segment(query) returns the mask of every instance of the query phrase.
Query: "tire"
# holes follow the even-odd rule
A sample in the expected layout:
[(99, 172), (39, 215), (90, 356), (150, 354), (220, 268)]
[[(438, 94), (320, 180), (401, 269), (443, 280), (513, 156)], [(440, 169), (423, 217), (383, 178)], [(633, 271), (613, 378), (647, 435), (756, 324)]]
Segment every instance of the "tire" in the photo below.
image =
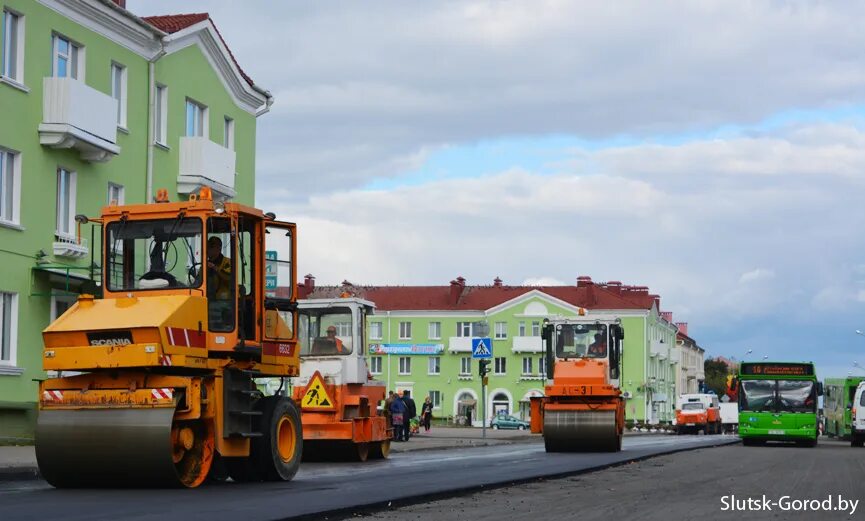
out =
[(492, 428), (494, 430), (498, 430), (499, 428), (499, 426), (497, 425), (493, 425)]
[(851, 447), (863, 447), (864, 444), (865, 446), (865, 436), (855, 436), (855, 435), (851, 437)]
[(390, 452), (391, 439), (382, 440), (382, 441), (371, 444), (370, 449), (369, 457), (373, 459), (388, 459)]
[(264, 399), (262, 422), (262, 437), (253, 440), (250, 458), (254, 463), (264, 481), (288, 481), (292, 479), (299, 469), (302, 456), (303, 440), (301, 418), (300, 413), (296, 405), (292, 400), (279, 396), (272, 396)]
[(526, 427), (523, 425), (519, 425), (518, 428), (518, 430), (522, 431), (526, 430)]

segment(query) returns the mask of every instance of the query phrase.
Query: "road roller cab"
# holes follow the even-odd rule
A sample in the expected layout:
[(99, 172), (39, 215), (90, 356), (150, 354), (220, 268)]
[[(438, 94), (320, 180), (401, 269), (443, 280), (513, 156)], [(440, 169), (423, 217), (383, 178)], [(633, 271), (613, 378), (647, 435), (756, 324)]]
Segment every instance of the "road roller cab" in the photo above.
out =
[(548, 382), (544, 396), (531, 398), (531, 431), (544, 434), (545, 445), (547, 452), (605, 450), (616, 451), (621, 449), (624, 426), (624, 404), (619, 386), (620, 371), (624, 331), (617, 318), (589, 318), (582, 309), (578, 318), (545, 320), (542, 334), (546, 352)]
[(378, 406), (385, 398), (385, 383), (373, 380), (367, 365), (365, 339), (366, 315), (374, 310), (373, 302), (349, 296), (339, 298), (298, 300), (298, 328), (302, 362), (300, 376), (294, 379), (293, 398), (301, 406), (306, 459), (346, 459), (365, 460), (369, 457), (386, 458), (389, 453), (391, 435), (386, 417), (378, 412)]
[[(54, 486), (80, 486), (95, 485), (196, 486), (204, 481), (215, 461), (237, 480), (291, 479), (298, 467), (302, 444), (299, 410), (285, 397), (263, 398), (253, 382), (259, 376), (287, 377), (299, 374), (295, 285), (296, 225), (275, 220), (273, 216), (243, 205), (213, 201), (209, 188), (183, 202), (169, 202), (163, 189), (153, 204), (105, 207), (98, 218), (78, 217), (79, 227), (89, 221), (100, 228), (101, 246), (101, 298), (85, 295), (44, 331), (43, 367), (59, 376), (41, 382), (35, 450), (42, 475)], [(65, 370), (80, 374), (63, 377)]]

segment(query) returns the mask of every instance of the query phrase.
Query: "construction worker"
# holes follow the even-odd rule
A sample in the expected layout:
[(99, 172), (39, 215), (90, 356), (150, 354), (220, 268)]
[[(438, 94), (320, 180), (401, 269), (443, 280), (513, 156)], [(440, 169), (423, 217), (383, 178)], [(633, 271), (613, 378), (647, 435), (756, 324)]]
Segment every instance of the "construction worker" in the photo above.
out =
[(336, 349), (337, 354), (342, 354), (347, 352), (341, 339), (336, 336), (336, 328), (333, 324), (326, 329), (327, 339), (335, 343)]
[(588, 357), (598, 358), (606, 357), (607, 349), (605, 335), (602, 333), (597, 333), (594, 337), (594, 342), (590, 344), (587, 352)]
[(208, 295), (211, 298), (223, 300), (227, 300), (231, 298), (231, 286), (232, 282), (231, 261), (222, 254), (222, 240), (217, 236), (211, 236), (207, 242)]

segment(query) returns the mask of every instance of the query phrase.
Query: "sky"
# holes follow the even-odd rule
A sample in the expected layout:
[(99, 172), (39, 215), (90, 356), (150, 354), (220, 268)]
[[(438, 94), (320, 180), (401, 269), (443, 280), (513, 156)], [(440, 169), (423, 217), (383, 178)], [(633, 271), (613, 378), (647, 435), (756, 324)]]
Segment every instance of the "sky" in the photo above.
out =
[(865, 337), (854, 333), (865, 326), (865, 31), (849, 20), (865, 20), (865, 3), (841, 1), (578, 2), (550, 0), (500, 1), (372, 1), (286, 2), (279, 0), (128, 0), (129, 9), (140, 16), (208, 11), (246, 73), (275, 96), (273, 109), (258, 120), (256, 205), (299, 226), (299, 274), (313, 273), (319, 286), (348, 280), (356, 284), (443, 285), (460, 275), (470, 284), (490, 284), (497, 275), (507, 284), (575, 284), (578, 275), (648, 286), (709, 354), (754, 359), (814, 360), (822, 377), (865, 373)]

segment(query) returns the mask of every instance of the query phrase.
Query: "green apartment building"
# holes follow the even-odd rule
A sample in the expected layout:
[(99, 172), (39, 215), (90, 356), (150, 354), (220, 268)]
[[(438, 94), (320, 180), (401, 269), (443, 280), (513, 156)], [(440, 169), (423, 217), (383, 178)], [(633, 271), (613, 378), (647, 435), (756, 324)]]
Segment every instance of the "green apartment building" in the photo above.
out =
[(0, 326), (0, 442), (32, 438), (39, 379), (46, 377), (41, 368), (41, 330), (72, 303), (80, 291), (99, 291), (99, 242), (90, 225), (79, 226), (75, 215), (98, 215), (103, 205), (152, 202), (157, 189), (166, 188), (172, 199), (185, 198), (207, 185), (218, 198), (254, 203), (256, 120), (269, 109), (273, 98), (240, 69), (207, 13), (140, 19), (125, 9), (125, 0), (0, 0), (0, 266)]
[(434, 405), (434, 416), (456, 422), (481, 426), (481, 386), (477, 361), (471, 358), (471, 339), (486, 334), (492, 339), (493, 357), (487, 390), (487, 418), (501, 411), (526, 419), (529, 415), (529, 397), (544, 394), (545, 372), (541, 330), (543, 319), (554, 316), (577, 317), (582, 307), (589, 317), (620, 318), (625, 330), (622, 383), (626, 399), (626, 419), (642, 423), (667, 423), (673, 421), (679, 360), (676, 326), (659, 313), (660, 298), (650, 294), (647, 287), (623, 286), (620, 282), (595, 283), (588, 277), (579, 277), (574, 286), (505, 286), (499, 278), (488, 286), (467, 286), (461, 277), (444, 286), (360, 286), (345, 282), (340, 286), (316, 287), (314, 277), (307, 275), (301, 287), (301, 298), (332, 298), (346, 293), (375, 302), (376, 311), (367, 322), (368, 364), (376, 379), (385, 381), (390, 390), (409, 390), (418, 402), (430, 395)]

